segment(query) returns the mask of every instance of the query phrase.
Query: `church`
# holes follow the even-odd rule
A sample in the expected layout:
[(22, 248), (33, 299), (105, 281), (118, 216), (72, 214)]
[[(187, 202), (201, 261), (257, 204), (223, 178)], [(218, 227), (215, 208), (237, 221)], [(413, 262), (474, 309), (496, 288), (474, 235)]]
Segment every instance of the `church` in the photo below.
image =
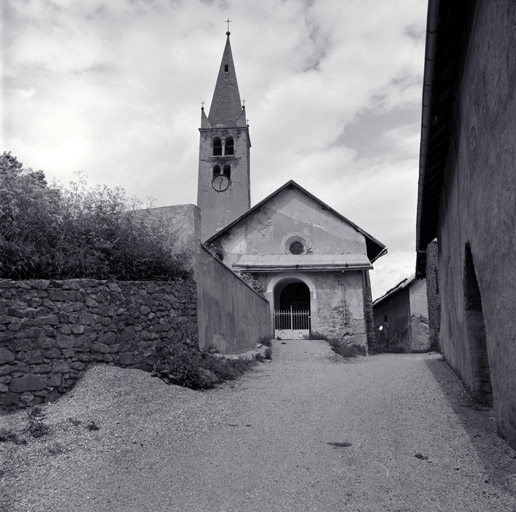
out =
[(312, 337), (336, 338), (347, 344), (359, 346), (365, 351), (374, 350), (375, 337), (369, 272), (374, 261), (386, 253), (386, 246), (291, 179), (252, 208), (250, 201), (250, 137), (245, 108), (241, 101), (230, 42), (230, 33), (226, 32), (227, 38), (208, 116), (201, 108), (200, 139), (197, 204), (201, 212), (201, 240), (214, 256), (235, 273), (258, 285), (269, 303), (275, 338), (300, 339)]

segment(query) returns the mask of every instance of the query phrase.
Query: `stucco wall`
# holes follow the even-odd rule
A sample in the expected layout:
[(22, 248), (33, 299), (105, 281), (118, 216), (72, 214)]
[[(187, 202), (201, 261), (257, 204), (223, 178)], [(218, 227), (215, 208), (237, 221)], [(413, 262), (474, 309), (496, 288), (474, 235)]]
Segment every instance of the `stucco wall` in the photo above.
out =
[(428, 321), (428, 310), (426, 288), (426, 283), (424, 279), (416, 279), (409, 285), (410, 317), (410, 343), (412, 352), (425, 352), (430, 349), (430, 345)]
[(201, 239), (200, 234), (200, 209), (196, 206), (192, 204), (185, 204), (181, 205), (176, 205), (152, 208), (140, 211), (139, 214), (148, 219), (149, 222), (156, 222), (161, 224), (168, 236), (167, 245), (171, 252), (175, 254), (179, 253), (183, 255), (183, 262), (190, 268), (195, 267), (195, 260)]
[(427, 296), (428, 314), (429, 336), (430, 347), (434, 350), (440, 350), (439, 339), (440, 325), (441, 305), (439, 293), (438, 262), (438, 246), (437, 241), (433, 241), (427, 246), (426, 253), (426, 282)]
[(338, 218), (331, 212), (322, 209), (320, 205), (296, 189), (286, 189), (273, 198), (259, 209), (251, 214), (227, 234), (220, 237), (213, 245), (221, 249), (224, 255), (224, 261), (230, 266), (238, 261), (241, 254), (288, 254), (287, 242), (291, 237), (300, 236), (307, 242), (310, 254), (359, 254), (366, 255), (366, 245), (364, 236)]
[(213, 346), (223, 353), (240, 353), (251, 348), (263, 338), (273, 338), (272, 323), (268, 301), (259, 295), (222, 263), (212, 256), (206, 249), (201, 248), (196, 274), (198, 293), (199, 344), (201, 348), (208, 348)]
[(0, 408), (34, 404), (57, 397), (71, 387), (81, 376), (90, 363), (99, 362), (151, 370), (153, 364), (154, 348), (158, 341), (169, 343), (171, 333), (182, 332), (186, 343), (197, 344), (196, 287), (194, 281), (156, 282), (113, 282), (79, 279), (58, 281), (52, 280), (14, 281), (0, 280)]
[(440, 342), (445, 358), (461, 377), (472, 395), (479, 390), (476, 348), (467, 327), (467, 305), (465, 299), (465, 264), (466, 244), (470, 244), (473, 263), (480, 293), (490, 374), (493, 391), (493, 405), (499, 432), (516, 448), (516, 314), (516, 266), (514, 262), (516, 251), (516, 186), (515, 173), (516, 151), (515, 137), (516, 131), (516, 58), (514, 60), (516, 4), (513, 0), (501, 0), (497, 2), (476, 2), (476, 13), (465, 61), (460, 93), (454, 110), (455, 132), (450, 139), (450, 148), (441, 203), (439, 231), (439, 284), (441, 299), (441, 319)]
[(401, 289), (377, 304), (374, 305), (374, 316), (376, 329), (378, 334), (377, 349), (379, 352), (388, 351), (398, 351), (411, 352), (410, 327), (410, 308), (409, 291), (407, 287)]
[[(200, 129), (200, 138), (198, 186), (198, 194), (197, 203), (201, 209), (202, 222), (201, 233), (203, 241), (228, 224), (250, 208), (250, 177), (249, 154), (249, 135), (247, 127), (235, 127), (231, 128)], [(229, 187), (224, 192), (218, 192), (212, 188), (213, 170), (214, 165), (219, 165), (222, 169), (224, 165), (231, 165), (231, 178)], [(217, 136), (223, 139), (230, 136), (234, 137), (234, 156), (213, 156), (212, 139)]]
[(342, 340), (347, 344), (352, 344), (367, 348), (367, 337), (364, 307), (364, 295), (362, 285), (362, 271), (350, 271), (348, 272), (311, 272), (257, 273), (253, 274), (262, 284), (269, 302), (272, 315), (274, 306), (274, 288), (284, 280), (298, 280), (304, 282), (310, 290), (311, 331), (332, 338)]

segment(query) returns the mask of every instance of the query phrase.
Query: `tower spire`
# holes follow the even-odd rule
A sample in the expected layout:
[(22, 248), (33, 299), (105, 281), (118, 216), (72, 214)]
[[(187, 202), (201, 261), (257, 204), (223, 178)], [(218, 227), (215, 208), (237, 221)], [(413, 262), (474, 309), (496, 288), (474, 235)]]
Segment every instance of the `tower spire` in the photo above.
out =
[[(235, 126), (237, 119), (242, 115), (242, 108), (230, 42), (230, 31), (225, 32), (227, 36), (226, 43), (210, 108), (208, 119), (212, 126)], [(229, 29), (229, 17), (227, 21)]]

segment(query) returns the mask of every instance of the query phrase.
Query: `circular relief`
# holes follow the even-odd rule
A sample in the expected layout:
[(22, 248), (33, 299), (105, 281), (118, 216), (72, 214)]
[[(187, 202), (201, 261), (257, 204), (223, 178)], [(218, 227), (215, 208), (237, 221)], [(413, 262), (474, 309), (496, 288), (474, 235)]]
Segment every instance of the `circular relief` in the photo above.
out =
[(302, 254), (304, 251), (304, 245), (298, 239), (290, 244), (289, 249), (290, 253), (296, 255)]

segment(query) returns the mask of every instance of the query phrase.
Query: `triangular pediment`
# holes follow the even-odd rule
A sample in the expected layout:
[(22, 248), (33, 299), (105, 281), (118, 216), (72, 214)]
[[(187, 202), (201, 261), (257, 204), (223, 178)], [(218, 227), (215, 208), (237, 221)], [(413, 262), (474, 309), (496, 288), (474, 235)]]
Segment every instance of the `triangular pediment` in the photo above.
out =
[[(246, 231), (249, 239), (249, 233), (255, 230), (263, 229), (264, 235), (269, 237), (271, 230), (276, 239), (289, 239), (289, 233), (294, 239), (296, 233), (306, 232), (311, 230), (328, 233), (328, 239), (340, 236), (349, 240), (355, 239), (357, 245), (362, 239), (368, 259), (372, 262), (386, 251), (386, 246), (370, 235), (361, 228), (292, 180), (290, 180), (281, 187), (208, 239), (207, 244), (213, 243), (225, 236), (239, 232)], [(337, 249), (328, 240), (328, 247), (325, 252), (331, 253)], [(264, 221), (261, 217), (267, 217), (268, 231), (266, 235)]]

